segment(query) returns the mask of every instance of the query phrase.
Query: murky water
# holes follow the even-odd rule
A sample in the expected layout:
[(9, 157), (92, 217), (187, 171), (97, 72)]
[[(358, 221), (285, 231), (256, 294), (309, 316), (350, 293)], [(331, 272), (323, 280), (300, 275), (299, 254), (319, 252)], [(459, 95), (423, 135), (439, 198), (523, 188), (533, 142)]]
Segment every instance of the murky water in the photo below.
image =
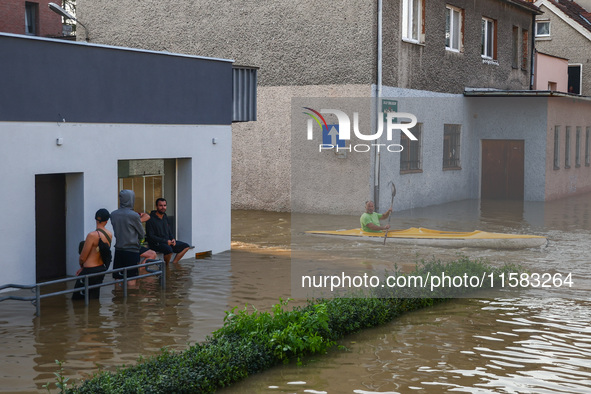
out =
[[(222, 392), (328, 392), (332, 393), (419, 392), (591, 392), (591, 258), (591, 195), (548, 203), (520, 203), (467, 201), (397, 213), (392, 219), (393, 227), (402, 228), (414, 226), (459, 231), (480, 230), (548, 235), (550, 242), (546, 248), (517, 251), (463, 249), (459, 251), (472, 257), (486, 257), (493, 263), (516, 262), (536, 272), (573, 273), (575, 288), (524, 291), (517, 298), (473, 299), (453, 300), (429, 309), (408, 314), (385, 326), (359, 333), (343, 340), (349, 351), (337, 350), (307, 361), (304, 366), (281, 366), (241, 382)], [(305, 249), (325, 264), (334, 261), (364, 267), (412, 266), (417, 258), (456, 258), (457, 249), (353, 243), (313, 237), (290, 237), (292, 225), (318, 230), (358, 227), (358, 217), (340, 216), (295, 215), (293, 223), (288, 214), (238, 211), (233, 213), (233, 250), (208, 259), (186, 260), (169, 270), (166, 290), (162, 291), (155, 280), (147, 279), (124, 300), (120, 290), (108, 287), (102, 290), (101, 299), (87, 307), (83, 303), (74, 303), (64, 296), (43, 300), (41, 318), (34, 317), (34, 307), (24, 302), (6, 301), (0, 304), (0, 391), (5, 392), (39, 392), (45, 382), (53, 381), (54, 359), (63, 360), (66, 375), (78, 380), (101, 368), (114, 369), (117, 365), (134, 363), (139, 355), (156, 354), (162, 346), (180, 350), (204, 338), (222, 324), (225, 310), (248, 303), (264, 309), (291, 294), (289, 249), (293, 246)]]

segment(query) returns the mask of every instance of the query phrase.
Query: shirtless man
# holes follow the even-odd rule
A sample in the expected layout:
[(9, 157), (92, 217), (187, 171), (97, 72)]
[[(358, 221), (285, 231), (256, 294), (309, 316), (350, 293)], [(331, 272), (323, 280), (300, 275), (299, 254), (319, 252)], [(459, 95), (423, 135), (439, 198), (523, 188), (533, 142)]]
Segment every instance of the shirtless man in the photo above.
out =
[[(100, 255), (98, 246), (99, 238), (110, 246), (112, 237), (111, 232), (105, 228), (110, 216), (109, 211), (103, 208), (97, 211), (95, 215), (96, 225), (96, 229), (88, 234), (86, 238), (80, 254), (79, 261), (81, 269), (77, 274), (82, 275), (103, 272), (107, 270)], [(104, 275), (94, 276), (89, 278), (89, 285), (99, 284), (103, 282)], [(100, 288), (96, 288), (89, 291), (89, 298), (99, 298), (100, 294)], [(73, 293), (72, 299), (84, 299), (84, 291)], [(79, 278), (75, 285), (76, 288), (85, 286), (83, 280)], [(108, 235), (108, 237), (102, 231)]]

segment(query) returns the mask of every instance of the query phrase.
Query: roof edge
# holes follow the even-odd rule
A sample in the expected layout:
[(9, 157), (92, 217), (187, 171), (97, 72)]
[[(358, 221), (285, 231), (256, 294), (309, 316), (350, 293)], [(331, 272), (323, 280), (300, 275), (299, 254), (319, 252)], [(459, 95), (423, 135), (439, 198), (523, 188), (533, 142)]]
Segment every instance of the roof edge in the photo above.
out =
[(196, 59), (235, 63), (235, 61), (230, 59), (218, 58), (194, 55), (161, 51), (157, 51), (144, 49), (98, 44), (82, 41), (75, 41), (53, 38), (42, 37), (0, 32), (0, 37), (6, 37), (29, 40), (33, 40), (49, 42), (68, 45), (75, 45), (98, 48), (137, 52), (170, 56), (181, 57)]

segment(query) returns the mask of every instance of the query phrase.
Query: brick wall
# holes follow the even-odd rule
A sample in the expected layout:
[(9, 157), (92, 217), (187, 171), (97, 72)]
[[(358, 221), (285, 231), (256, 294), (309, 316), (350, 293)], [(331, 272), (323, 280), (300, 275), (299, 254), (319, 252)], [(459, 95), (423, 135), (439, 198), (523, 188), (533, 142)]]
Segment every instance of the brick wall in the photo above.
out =
[[(18, 34), (25, 34), (25, 0), (0, 0), (0, 32), (4, 32)], [(61, 36), (62, 32), (62, 28), (61, 17), (57, 14), (51, 11), (48, 7), (50, 0), (39, 0), (30, 2), (38, 4), (37, 25), (37, 36)], [(60, 4), (59, 0), (54, 0), (55, 3)]]

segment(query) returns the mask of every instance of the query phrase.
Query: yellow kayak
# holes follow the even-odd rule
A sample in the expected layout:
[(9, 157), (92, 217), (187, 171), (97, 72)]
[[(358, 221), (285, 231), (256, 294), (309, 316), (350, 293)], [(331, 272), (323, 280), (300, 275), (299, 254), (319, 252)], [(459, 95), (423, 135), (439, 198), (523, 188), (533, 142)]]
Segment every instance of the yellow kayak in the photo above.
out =
[[(413, 227), (405, 230), (390, 230), (387, 235), (387, 243), (407, 244), (428, 246), (449, 247), (468, 247), (502, 249), (518, 249), (538, 247), (547, 245), (547, 241), (546, 237), (533, 235), (509, 234), (488, 232), (476, 230), (471, 232), (464, 232), (444, 231)], [(375, 241), (383, 241), (385, 232), (366, 232), (359, 228), (354, 229), (329, 231), (305, 231), (309, 234), (340, 237), (345, 238), (349, 237), (353, 239)]]

